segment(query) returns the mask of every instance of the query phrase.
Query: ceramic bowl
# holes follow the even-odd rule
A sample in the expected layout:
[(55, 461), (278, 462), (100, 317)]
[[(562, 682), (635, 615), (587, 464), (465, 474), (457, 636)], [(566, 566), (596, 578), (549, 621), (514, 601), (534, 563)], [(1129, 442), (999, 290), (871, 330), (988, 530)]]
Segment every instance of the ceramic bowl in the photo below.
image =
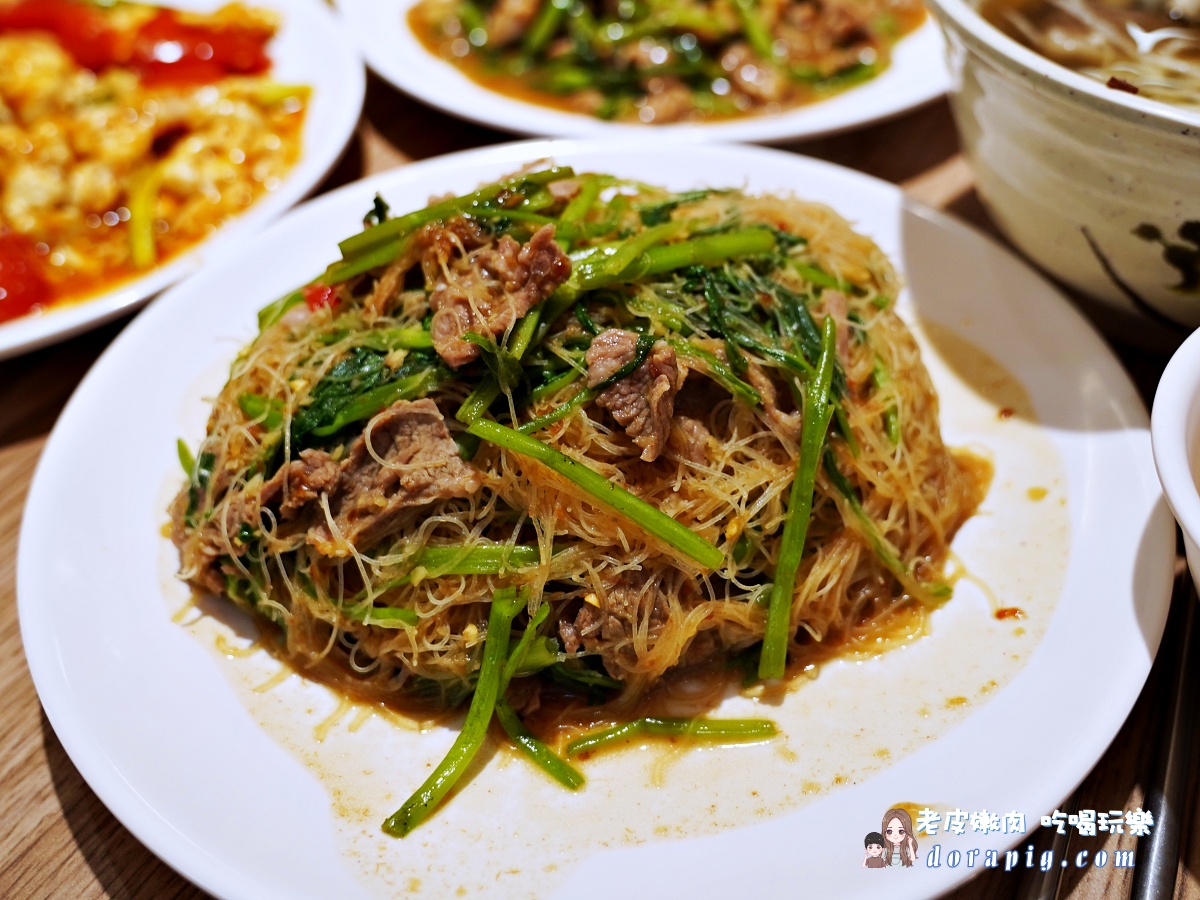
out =
[(1158, 385), (1153, 405), (1151, 433), (1154, 459), (1167, 501), (1182, 529), (1188, 563), (1194, 579), (1200, 589), (1200, 492), (1196, 476), (1200, 471), (1200, 331), (1196, 331), (1181, 346), (1169, 362)]
[(1042, 269), (1099, 303), (1102, 324), (1117, 328), (1119, 336), (1137, 336), (1126, 328), (1132, 323), (1157, 336), (1175, 335), (1175, 344), (1200, 323), (1200, 112), (1152, 101), (1121, 91), (1052, 62), (1006, 36), (980, 16), (973, 0), (928, 0), (946, 34), (948, 60), (952, 78), (951, 103), (965, 151), (975, 171), (979, 194), (1002, 232)]

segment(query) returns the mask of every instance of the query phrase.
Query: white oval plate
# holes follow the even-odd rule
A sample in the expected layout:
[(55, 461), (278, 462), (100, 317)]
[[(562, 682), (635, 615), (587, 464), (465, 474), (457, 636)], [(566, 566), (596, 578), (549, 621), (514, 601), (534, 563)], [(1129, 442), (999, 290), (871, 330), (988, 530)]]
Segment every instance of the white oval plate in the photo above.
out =
[[(1146, 410), (1105, 344), (1065, 300), (1016, 258), (962, 225), (910, 202), (893, 186), (838, 167), (767, 149), (681, 145), (650, 157), (639, 141), (510, 144), (414, 164), (343, 188), (297, 210), (249, 245), (164, 295), (123, 332), (80, 385), (47, 443), (28, 498), (18, 560), (19, 615), (30, 671), (53, 727), (84, 778), (134, 835), (177, 870), (217, 896), (231, 898), (365, 897), (392, 894), (588, 898), (682, 896), (793, 896), (798, 883), (815, 896), (877, 897), (881, 877), (894, 897), (931, 897), (979, 869), (916, 867), (890, 876), (863, 875), (862, 841), (895, 802), (1024, 815), (1030, 831), (1092, 769), (1134, 704), (1162, 634), (1172, 575), (1174, 532), (1152, 465)], [(493, 754), (444, 809), (403, 842), (384, 838), (378, 828), (446, 750), (454, 731), (413, 732), (377, 716), (351, 727), (343, 720), (317, 740), (313, 728), (338, 708), (329, 692), (292, 675), (267, 691), (249, 690), (279, 668), (265, 653), (221, 654), (249, 642), (209, 615), (173, 622), (189, 594), (172, 576), (178, 558), (161, 532), (167, 502), (180, 483), (175, 439), (196, 445), (233, 355), (255, 333), (255, 310), (319, 272), (380, 191), (397, 211), (423, 206), (431, 193), (461, 192), (541, 157), (682, 189), (729, 184), (827, 201), (876, 240), (907, 276), (901, 314), (920, 323), (927, 363), (941, 395), (946, 439), (992, 455), (997, 472), (985, 504), (955, 539), (955, 555), (994, 600), (965, 578), (922, 639), (875, 658), (833, 662), (775, 706), (734, 697), (721, 715), (769, 715), (785, 736), (760, 746), (689, 751), (664, 759), (636, 747), (586, 761), (587, 788), (570, 796), (517, 758)], [(1004, 849), (1025, 835), (969, 832), (965, 838), (920, 838), (923, 849)], [(986, 362), (985, 353), (1015, 373), (1034, 413), (1024, 409), (1014, 381)], [(1028, 619), (998, 621), (992, 604), (1024, 608)]]
[[(281, 28), (267, 48), (273, 64), (271, 75), (281, 82), (311, 84), (313, 91), (306, 116), (301, 157), (276, 190), (260, 198), (246, 212), (228, 221), (213, 235), (167, 263), (99, 295), (0, 324), (0, 360), (19, 354), (93, 328), (137, 307), (169, 285), (213, 262), (224, 252), (245, 242), (247, 238), (306, 196), (322, 181), (339, 159), (357, 124), (365, 93), (365, 75), (358, 50), (338, 18), (320, 0), (251, 0), (252, 5), (273, 9), (281, 16)], [(158, 5), (204, 11), (216, 9), (227, 0), (161, 0)]]
[(504, 131), (528, 135), (587, 137), (634, 137), (682, 140), (738, 142), (777, 142), (833, 134), (894, 116), (941, 96), (949, 86), (941, 34), (931, 16), (918, 29), (894, 46), (891, 66), (876, 78), (823, 101), (769, 116), (756, 116), (722, 122), (650, 126), (604, 121), (592, 116), (549, 108), (492, 91), (472, 80), (448, 62), (427, 51), (407, 25), (407, 14), (418, 0), (335, 0), (370, 67), (394, 86), (420, 100), (452, 114)]

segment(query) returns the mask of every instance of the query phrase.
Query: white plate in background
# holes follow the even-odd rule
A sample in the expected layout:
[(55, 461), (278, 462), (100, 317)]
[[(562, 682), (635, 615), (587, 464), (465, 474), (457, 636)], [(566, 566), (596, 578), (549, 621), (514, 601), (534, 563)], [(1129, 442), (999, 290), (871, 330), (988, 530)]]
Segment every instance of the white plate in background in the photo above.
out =
[[(90, 297), (50, 308), (44, 312), (0, 323), (0, 360), (68, 337), (97, 326), (136, 308), (167, 286), (196, 271), (246, 240), (317, 187), (338, 161), (357, 124), (365, 95), (365, 75), (359, 52), (340, 21), (321, 0), (248, 0), (249, 5), (275, 10), (281, 21), (279, 30), (266, 49), (272, 61), (271, 78), (284, 83), (311, 85), (312, 90), (303, 131), (301, 156), (276, 190), (262, 195), (248, 210), (228, 220), (210, 237), (158, 267)], [(158, 5), (209, 12), (224, 4), (225, 0), (164, 0)]]
[[(206, 890), (222, 898), (351, 898), (394, 895), (552, 897), (785, 896), (878, 897), (883, 877), (890, 897), (928, 897), (955, 886), (979, 869), (923, 866), (929, 848), (1003, 850), (1026, 837), (1002, 832), (920, 840), (922, 863), (888, 877), (862, 873), (862, 839), (896, 802), (1025, 816), (1029, 830), (1067, 796), (1100, 758), (1138, 696), (1161, 636), (1171, 585), (1175, 533), (1151, 461), (1147, 416), (1135, 389), (1107, 346), (1060, 294), (1008, 252), (951, 219), (910, 203), (894, 186), (838, 167), (771, 150), (691, 145), (648, 156), (640, 142), (559, 141), (504, 145), (413, 164), (345, 187), (299, 208), (249, 244), (167, 293), (124, 330), (83, 381), (48, 440), (31, 488), (20, 539), (17, 590), (24, 650), (44, 709), (73, 762), (104, 803), (151, 850)], [(352, 724), (345, 716), (318, 741), (315, 726), (338, 718), (336, 698), (295, 675), (257, 692), (279, 666), (263, 653), (224, 653), (248, 642), (212, 616), (173, 622), (189, 592), (171, 577), (178, 558), (162, 532), (166, 504), (181, 482), (174, 441), (196, 445), (233, 356), (255, 333), (255, 311), (320, 271), (380, 192), (397, 214), (548, 157), (581, 170), (608, 171), (677, 189), (734, 185), (828, 202), (881, 245), (907, 279), (899, 311), (920, 326), (925, 358), (941, 395), (946, 440), (991, 455), (997, 471), (984, 505), (955, 538), (954, 552), (968, 571), (950, 602), (931, 616), (930, 634), (876, 658), (833, 662), (774, 707), (735, 697), (720, 714), (773, 717), (785, 735), (769, 745), (688, 751), (663, 761), (636, 747), (587, 760), (585, 790), (569, 795), (517, 758), (498, 752), (427, 822), (403, 842), (384, 837), (378, 826), (421, 781), (454, 737), (446, 727), (419, 734), (377, 716)], [(994, 606), (1021, 606), (1026, 620), (996, 620)]]

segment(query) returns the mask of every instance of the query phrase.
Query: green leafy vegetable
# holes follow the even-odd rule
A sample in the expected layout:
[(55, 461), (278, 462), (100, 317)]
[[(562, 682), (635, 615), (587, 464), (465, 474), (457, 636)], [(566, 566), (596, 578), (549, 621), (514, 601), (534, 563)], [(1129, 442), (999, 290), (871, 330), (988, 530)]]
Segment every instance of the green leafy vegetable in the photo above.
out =
[(364, 216), (363, 221), (364, 227), (376, 226), (381, 224), (388, 219), (390, 208), (388, 204), (384, 201), (380, 194), (376, 193), (371, 210)]
[(436, 354), (419, 350), (411, 351), (401, 365), (393, 370), (386, 365), (387, 354), (363, 347), (353, 347), (312, 390), (308, 405), (301, 408), (293, 417), (291, 431), (293, 446), (302, 447), (310, 445), (312, 437), (324, 437), (335, 433), (349, 424), (370, 417), (398, 400), (424, 396), (449, 375)]

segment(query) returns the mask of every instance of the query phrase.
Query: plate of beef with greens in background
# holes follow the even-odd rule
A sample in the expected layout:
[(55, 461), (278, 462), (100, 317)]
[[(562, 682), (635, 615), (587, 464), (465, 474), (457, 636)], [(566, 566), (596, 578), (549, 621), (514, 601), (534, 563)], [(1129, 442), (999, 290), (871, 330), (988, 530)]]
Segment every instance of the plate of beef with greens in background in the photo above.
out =
[(400, 90), (454, 115), (509, 132), (545, 136), (658, 135), (693, 140), (769, 142), (811, 137), (846, 130), (899, 114), (942, 95), (948, 85), (940, 34), (920, 2), (879, 3), (874, 0), (809, 0), (770, 5), (730, 0), (708, 3), (599, 4), (577, 0), (547, 0), (539, 4), (500, 0), (486, 9), (472, 0), (338, 0), (338, 5), (372, 69)]

